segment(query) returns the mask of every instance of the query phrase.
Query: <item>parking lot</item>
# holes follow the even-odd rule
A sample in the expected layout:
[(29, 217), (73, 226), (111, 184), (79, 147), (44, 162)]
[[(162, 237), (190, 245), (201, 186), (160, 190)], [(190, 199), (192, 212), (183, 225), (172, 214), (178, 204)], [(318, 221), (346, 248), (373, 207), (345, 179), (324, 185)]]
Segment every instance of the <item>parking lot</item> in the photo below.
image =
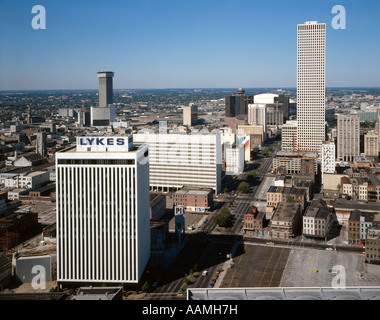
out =
[[(369, 286), (380, 286), (380, 275), (369, 273), (365, 260), (364, 254), (347, 252), (314, 250), (310, 249), (293, 249), (290, 254), (280, 286), (285, 287), (331, 287), (333, 279), (338, 275), (340, 279), (345, 278), (344, 283), (346, 287)], [(337, 273), (328, 272), (335, 268)]]
[(380, 286), (380, 272), (375, 273), (371, 273), (368, 267), (365, 263), (365, 257), (362, 253), (331, 251), (312, 249), (286, 247), (277, 244), (273, 245), (254, 245), (246, 244), (240, 246), (235, 254), (234, 267), (227, 270), (221, 283), (219, 288), (258, 287), (331, 287), (334, 285), (344, 285), (347, 287)]
[(280, 284), (284, 269), (291, 249), (281, 247), (244, 244), (239, 246), (235, 255), (233, 268), (229, 269), (225, 275), (219, 288), (253, 287), (278, 287)]

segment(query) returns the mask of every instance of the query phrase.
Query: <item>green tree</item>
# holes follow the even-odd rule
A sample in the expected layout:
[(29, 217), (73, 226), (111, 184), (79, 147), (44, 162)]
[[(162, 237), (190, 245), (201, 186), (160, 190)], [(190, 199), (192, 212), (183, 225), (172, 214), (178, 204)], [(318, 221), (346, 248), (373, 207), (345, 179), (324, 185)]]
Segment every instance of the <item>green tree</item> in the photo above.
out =
[(146, 282), (144, 283), (141, 290), (144, 292), (146, 292), (149, 288), (150, 287), (148, 281), (144, 281)]
[(219, 226), (224, 227), (228, 225), (230, 218), (231, 214), (229, 209), (227, 208), (223, 208), (220, 213), (215, 216), (214, 219), (215, 224)]
[(296, 203), (295, 199), (293, 197), (289, 196), (288, 195), (286, 202), (291, 203)]
[(247, 182), (241, 182), (238, 187), (238, 191), (244, 193), (248, 193), (249, 191), (250, 186), (249, 185)]
[(337, 188), (338, 192), (341, 188), (341, 185), (339, 183), (336, 188)]

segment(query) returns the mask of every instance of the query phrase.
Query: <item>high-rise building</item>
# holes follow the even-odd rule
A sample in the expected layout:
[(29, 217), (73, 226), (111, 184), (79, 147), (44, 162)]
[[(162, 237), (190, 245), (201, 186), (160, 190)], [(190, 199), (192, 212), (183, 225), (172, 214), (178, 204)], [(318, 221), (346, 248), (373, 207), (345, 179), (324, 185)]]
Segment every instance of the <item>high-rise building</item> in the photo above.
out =
[(325, 60), (326, 38), (326, 24), (314, 21), (310, 21), (303, 24), (298, 25), (298, 43), (297, 66), (297, 118), (298, 122), (297, 137), (298, 148), (300, 152), (313, 152), (321, 154), (322, 144), (325, 139)]
[(189, 106), (184, 106), (183, 109), (183, 125), (192, 126), (196, 124), (198, 119), (198, 107), (194, 103), (190, 103)]
[(347, 162), (353, 162), (354, 158), (360, 155), (360, 118), (355, 115), (337, 115), (337, 161)]
[(113, 104), (113, 79), (114, 73), (110, 71), (101, 71), (97, 73), (97, 75), (99, 79), (99, 107), (108, 107), (108, 105)]
[(293, 121), (288, 120), (282, 127), (281, 137), (282, 141), (282, 145), (281, 147), (283, 151), (297, 152), (297, 121), (293, 120)]
[(185, 186), (191, 186), (203, 188), (212, 188), (216, 193), (220, 193), (221, 189), (222, 153), (222, 148), (220, 132), (217, 130), (210, 132), (192, 132), (192, 134), (180, 133), (158, 133), (148, 130), (142, 130), (133, 135), (133, 141), (136, 146), (148, 144), (150, 152), (150, 188), (154, 191), (159, 191), (168, 192), (174, 189), (179, 189)]
[(116, 106), (113, 102), (113, 79), (114, 73), (110, 71), (100, 71), (97, 75), (99, 79), (99, 107), (91, 107), (90, 113), (91, 121), (91, 126), (96, 127), (103, 127), (110, 126), (112, 122), (116, 122)]
[(225, 97), (225, 116), (228, 117), (236, 117), (240, 115), (245, 116), (248, 114), (248, 105), (254, 103), (254, 96), (245, 94), (245, 90), (241, 88), (239, 88), (234, 95), (228, 96)]
[(364, 152), (367, 157), (379, 157), (379, 144), (378, 133), (374, 132), (375, 131), (371, 131), (364, 135)]
[(248, 107), (248, 124), (251, 125), (263, 125), (264, 127), (264, 132), (266, 132), (267, 124), (267, 105), (265, 104), (259, 104), (253, 103), (255, 104), (249, 104)]
[(47, 157), (47, 148), (46, 133), (44, 132), (38, 132), (36, 135), (36, 153), (43, 157)]
[(335, 143), (331, 141), (327, 141), (322, 144), (322, 164), (321, 171), (322, 169), (322, 174), (326, 173), (329, 174), (334, 174), (336, 169), (335, 168), (336, 163), (335, 159), (335, 155), (336, 151)]
[(77, 137), (77, 145), (57, 153), (56, 154), (57, 203), (56, 207), (57, 239), (57, 283), (105, 283), (134, 284), (138, 283), (150, 257), (150, 219), (149, 166), (148, 146), (133, 147), (132, 136), (113, 136), (91, 137)]

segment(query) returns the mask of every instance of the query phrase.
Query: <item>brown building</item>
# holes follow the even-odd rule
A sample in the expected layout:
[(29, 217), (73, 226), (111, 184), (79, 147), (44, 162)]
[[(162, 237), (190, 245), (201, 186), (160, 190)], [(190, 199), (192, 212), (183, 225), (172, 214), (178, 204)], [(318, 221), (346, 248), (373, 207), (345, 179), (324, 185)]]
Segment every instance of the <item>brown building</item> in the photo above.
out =
[(378, 226), (372, 226), (367, 229), (367, 237), (365, 249), (366, 261), (367, 262), (371, 264), (380, 264), (380, 227)]
[(213, 190), (211, 189), (197, 188), (189, 187), (185, 187), (173, 194), (173, 206), (186, 206), (186, 211), (195, 212), (204, 212), (209, 209), (213, 206)]
[(267, 192), (267, 203), (266, 212), (269, 213), (273, 212), (274, 210), (280, 202), (290, 202), (294, 201), (295, 203), (299, 204), (302, 213), (306, 205), (307, 191), (304, 189), (285, 187), (271, 186)]
[(245, 215), (244, 218), (243, 233), (246, 235), (251, 236), (255, 235), (256, 231), (261, 231), (264, 229), (265, 221), (266, 221), (264, 212), (258, 212), (256, 208), (254, 206), (250, 211), (250, 212)]
[(290, 239), (295, 237), (300, 234), (301, 220), (302, 213), (299, 205), (294, 203), (280, 202), (277, 207), (273, 216), (270, 223), (270, 230), (272, 238)]
[(348, 240), (349, 244), (354, 244), (354, 245), (362, 243), (361, 242), (360, 229), (361, 221), (361, 217), (362, 213), (359, 210), (355, 210), (351, 212), (350, 217), (348, 223)]

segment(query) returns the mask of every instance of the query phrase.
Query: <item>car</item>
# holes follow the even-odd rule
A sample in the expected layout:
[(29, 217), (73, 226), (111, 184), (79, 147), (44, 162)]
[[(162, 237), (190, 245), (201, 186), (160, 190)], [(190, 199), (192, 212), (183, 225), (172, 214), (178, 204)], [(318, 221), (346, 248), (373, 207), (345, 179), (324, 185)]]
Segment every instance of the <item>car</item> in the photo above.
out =
[(208, 286), (210, 288), (212, 288), (214, 285), (214, 283), (210, 282)]
[(319, 270), (314, 268), (310, 271), (317, 273), (318, 271)]
[(159, 282), (157, 279), (152, 285), (153, 288), (156, 288), (158, 286)]
[(273, 242), (268, 242), (265, 244), (270, 245), (275, 245), (275, 243)]
[(333, 248), (326, 248), (326, 251), (333, 251)]
[(203, 276), (207, 276), (208, 272), (207, 270), (204, 270), (202, 274)]

